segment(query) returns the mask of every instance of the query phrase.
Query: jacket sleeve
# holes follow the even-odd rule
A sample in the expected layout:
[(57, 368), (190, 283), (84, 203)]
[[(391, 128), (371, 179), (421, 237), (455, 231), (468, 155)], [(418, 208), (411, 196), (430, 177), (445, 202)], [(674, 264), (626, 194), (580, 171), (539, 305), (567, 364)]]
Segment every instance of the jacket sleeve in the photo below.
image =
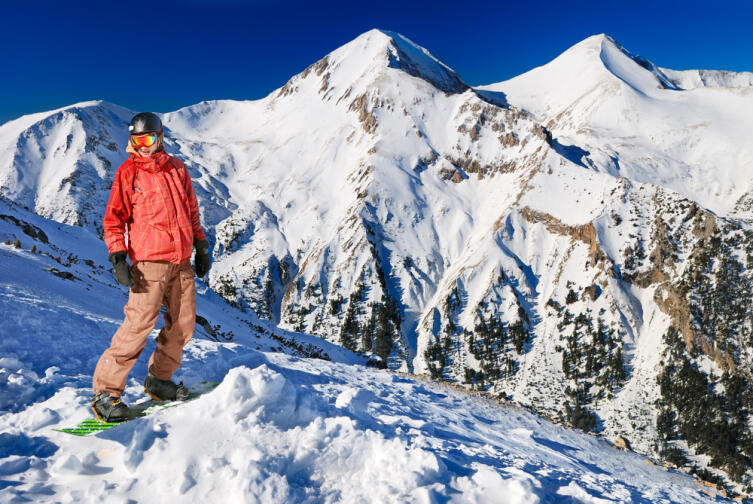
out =
[(198, 202), (192, 186), (191, 178), (185, 165), (183, 168), (185, 171), (185, 192), (188, 198), (189, 209), (193, 232), (194, 240), (206, 240), (205, 234), (201, 226), (199, 212)]
[(104, 237), (109, 253), (112, 253), (127, 250), (125, 239), (126, 225), (131, 216), (132, 207), (126, 181), (124, 175), (126, 171), (124, 163), (117, 171), (113, 183), (103, 221)]

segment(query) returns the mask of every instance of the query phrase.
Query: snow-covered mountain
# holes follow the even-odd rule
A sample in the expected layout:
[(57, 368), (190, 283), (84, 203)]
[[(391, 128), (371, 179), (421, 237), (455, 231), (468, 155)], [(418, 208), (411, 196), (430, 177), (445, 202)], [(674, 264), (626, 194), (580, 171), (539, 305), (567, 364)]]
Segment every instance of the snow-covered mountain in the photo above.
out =
[[(205, 102), (163, 115), (169, 152), (187, 161), (213, 247), (214, 262), (209, 279), (211, 289), (248, 317), (265, 319), (279, 328), (314, 335), (357, 352), (377, 354), (394, 369), (425, 374), (512, 399), (549, 416), (613, 439), (621, 435), (639, 451), (691, 466), (709, 480), (724, 470), (745, 485), (753, 455), (749, 420), (753, 322), (749, 290), (753, 263), (751, 146), (745, 140), (753, 106), (752, 74), (667, 70), (629, 52), (605, 35), (588, 38), (548, 64), (509, 81), (475, 88), (425, 50), (397, 33), (372, 30), (321, 59), (262, 100)], [(130, 111), (105, 102), (88, 102), (0, 125), (0, 194), (40, 216), (98, 235), (110, 183), (123, 154)], [(732, 441), (717, 444), (720, 432)]]
[[(643, 455), (618, 450), (605, 441), (549, 422), (516, 405), (499, 403), (423, 379), (362, 366), (365, 359), (316, 337), (288, 333), (229, 306), (205, 286), (200, 287), (197, 302), (200, 321), (193, 339), (186, 347), (178, 377), (191, 387), (208, 380), (221, 382), (216, 389), (187, 404), (164, 410), (83, 439), (55, 431), (91, 417), (91, 371), (121, 320), (127, 291), (115, 282), (100, 250), (101, 240), (87, 230), (42, 218), (0, 197), (0, 237), (17, 237), (18, 243), (0, 243), (0, 416), (0, 502), (291, 502), (387, 502), (518, 503), (571, 502), (717, 502), (722, 494), (686, 474), (649, 464)], [(140, 382), (146, 371), (146, 359), (140, 359), (132, 373), (123, 399), (133, 406), (146, 402)], [(153, 352), (155, 342), (150, 337), (145, 354)]]
[(568, 50), (551, 62), (505, 82), (484, 86), (479, 89), (503, 93), (511, 103), (530, 111), (561, 143), (580, 147), (580, 162), (592, 169), (640, 182), (658, 185), (678, 193), (721, 215), (738, 215), (750, 219), (750, 184), (753, 179), (753, 150), (748, 133), (753, 125), (753, 74), (712, 71), (676, 71), (658, 67), (644, 58), (632, 54), (606, 35), (597, 35), (587, 39)]

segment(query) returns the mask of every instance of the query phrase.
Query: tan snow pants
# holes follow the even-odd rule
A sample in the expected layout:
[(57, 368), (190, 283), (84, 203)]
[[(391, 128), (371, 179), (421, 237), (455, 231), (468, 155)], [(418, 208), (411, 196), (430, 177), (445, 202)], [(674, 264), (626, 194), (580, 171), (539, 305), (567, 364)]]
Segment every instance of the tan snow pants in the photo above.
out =
[(156, 340), (157, 346), (149, 361), (149, 372), (158, 379), (169, 380), (176, 369), (180, 366), (182, 351), (193, 335), (196, 314), (194, 274), (190, 261), (180, 264), (162, 262), (140, 261), (133, 266), (133, 280), (128, 301), (124, 308), (125, 320), (114, 335), (110, 346), (99, 359), (93, 378), (94, 393), (108, 392), (113, 396), (120, 397), (125, 388), (127, 377), (145, 347), (147, 338), (158, 320), (161, 305), (165, 305), (164, 324)]

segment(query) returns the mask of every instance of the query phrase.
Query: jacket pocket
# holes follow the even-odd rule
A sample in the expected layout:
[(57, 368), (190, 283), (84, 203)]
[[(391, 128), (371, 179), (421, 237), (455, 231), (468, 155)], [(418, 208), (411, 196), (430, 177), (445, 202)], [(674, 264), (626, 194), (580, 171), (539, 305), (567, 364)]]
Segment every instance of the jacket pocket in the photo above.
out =
[(149, 225), (161, 229), (168, 229), (169, 223), (169, 217), (164, 199), (161, 193), (157, 190), (153, 190), (143, 191), (135, 190), (133, 198), (133, 219), (141, 226)]

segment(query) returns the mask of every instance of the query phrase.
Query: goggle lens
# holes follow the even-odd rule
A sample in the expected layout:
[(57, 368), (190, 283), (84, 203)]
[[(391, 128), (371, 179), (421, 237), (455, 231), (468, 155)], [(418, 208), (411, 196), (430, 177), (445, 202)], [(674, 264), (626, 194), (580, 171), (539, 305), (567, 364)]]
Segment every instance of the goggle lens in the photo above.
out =
[(134, 148), (146, 147), (150, 147), (156, 142), (158, 137), (156, 133), (148, 133), (146, 134), (138, 135), (134, 135), (130, 136), (130, 142)]

